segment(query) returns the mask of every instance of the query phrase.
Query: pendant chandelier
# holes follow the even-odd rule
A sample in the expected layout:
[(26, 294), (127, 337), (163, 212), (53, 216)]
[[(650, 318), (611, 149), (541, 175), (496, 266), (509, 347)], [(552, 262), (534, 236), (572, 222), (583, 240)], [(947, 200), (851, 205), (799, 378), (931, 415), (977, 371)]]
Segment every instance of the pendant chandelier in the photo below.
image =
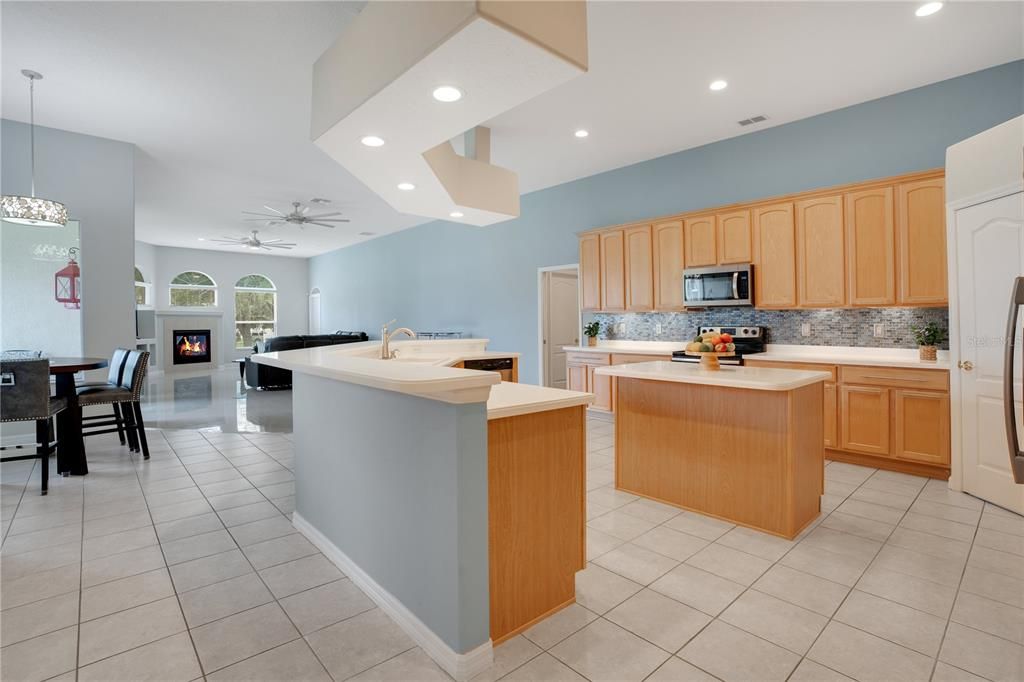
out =
[(64, 227), (68, 218), (67, 209), (64, 204), (44, 198), (37, 198), (35, 194), (34, 111), (34, 82), (44, 77), (37, 72), (25, 69), (20, 72), (30, 81), (30, 145), (31, 167), (31, 196), (3, 195), (0, 199), (0, 218), (9, 222), (40, 227)]

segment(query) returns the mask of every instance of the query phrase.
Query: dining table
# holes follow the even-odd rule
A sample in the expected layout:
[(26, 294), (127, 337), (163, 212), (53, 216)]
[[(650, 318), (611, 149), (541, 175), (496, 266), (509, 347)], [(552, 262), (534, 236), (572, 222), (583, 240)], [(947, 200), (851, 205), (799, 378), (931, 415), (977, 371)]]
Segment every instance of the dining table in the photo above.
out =
[(77, 372), (104, 368), (108, 366), (108, 360), (104, 358), (86, 357), (50, 357), (49, 371), (56, 379), (56, 396), (66, 398), (66, 408), (57, 415), (57, 471), (62, 475), (84, 475), (88, 473), (82, 430), (82, 413), (77, 398), (75, 376)]

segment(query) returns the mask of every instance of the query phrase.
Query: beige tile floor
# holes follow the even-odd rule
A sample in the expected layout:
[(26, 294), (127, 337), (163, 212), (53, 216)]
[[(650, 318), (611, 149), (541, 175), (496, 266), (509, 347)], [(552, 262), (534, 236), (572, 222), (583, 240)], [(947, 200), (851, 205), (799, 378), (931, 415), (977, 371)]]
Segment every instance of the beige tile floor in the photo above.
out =
[[(1023, 680), (1024, 667), (1024, 518), (947, 489), (940, 482), (830, 462), (821, 520), (793, 543), (618, 492), (612, 488), (613, 424), (592, 418), (588, 425), (588, 564), (577, 580), (577, 603), (495, 649), (495, 666), (481, 678), (516, 680)], [(0, 555), (0, 676), (4, 680), (442, 680), (448, 677), (352, 583), (291, 527), (293, 449), (288, 434), (224, 433), (219, 430), (150, 431), (152, 459), (145, 463), (111, 441), (88, 440), (92, 473), (85, 478), (51, 479), (51, 495), (40, 498), (33, 462), (11, 462), (0, 467), (3, 549)]]

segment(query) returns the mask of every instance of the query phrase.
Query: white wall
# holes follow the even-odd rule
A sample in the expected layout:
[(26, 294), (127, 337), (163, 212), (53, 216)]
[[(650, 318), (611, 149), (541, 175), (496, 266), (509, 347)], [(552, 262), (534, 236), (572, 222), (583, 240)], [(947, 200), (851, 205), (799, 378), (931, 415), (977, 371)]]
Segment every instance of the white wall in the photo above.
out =
[[(133, 279), (134, 249), (134, 144), (36, 126), (36, 187), (37, 195), (63, 202), (67, 207), (71, 218), (80, 222), (82, 285), (82, 351), (89, 356), (109, 357), (115, 347), (133, 345), (135, 337)], [(0, 124), (2, 169), (0, 179), (5, 194), (28, 194), (30, 190), (29, 129), (26, 124), (5, 119)], [(98, 373), (105, 377), (105, 369)]]
[(277, 335), (306, 334), (308, 327), (308, 291), (309, 259), (234, 252), (227, 249), (217, 251), (160, 246), (136, 241), (136, 261), (146, 278), (153, 282), (154, 307), (159, 311), (169, 309), (169, 283), (172, 278), (183, 271), (196, 270), (209, 275), (218, 284), (218, 309), (223, 311), (222, 328), (213, 335), (221, 350), (221, 357), (224, 362), (248, 354), (246, 350), (236, 350), (234, 346), (234, 286), (238, 279), (247, 274), (261, 274), (270, 278), (277, 288)]

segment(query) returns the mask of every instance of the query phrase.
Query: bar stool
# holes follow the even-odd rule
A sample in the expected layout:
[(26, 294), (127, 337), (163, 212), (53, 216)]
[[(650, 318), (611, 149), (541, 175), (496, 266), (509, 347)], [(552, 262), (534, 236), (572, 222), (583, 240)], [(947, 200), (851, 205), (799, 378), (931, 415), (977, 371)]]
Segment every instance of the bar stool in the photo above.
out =
[(49, 457), (55, 450), (55, 444), (51, 437), (53, 430), (53, 417), (66, 408), (66, 399), (50, 397), (49, 359), (1, 359), (0, 364), (0, 422), (36, 421), (35, 454), (0, 457), (0, 461), (13, 461), (39, 458), (41, 467), (41, 494), (46, 496), (48, 489)]
[[(149, 351), (128, 351), (121, 379), (117, 386), (84, 386), (77, 389), (78, 401), (81, 407), (100, 405), (111, 405), (115, 411), (109, 415), (99, 415), (108, 420), (89, 423), (83, 430), (83, 436), (94, 436), (118, 431), (118, 410), (124, 417), (123, 428), (126, 434), (130, 450), (134, 452), (141, 451), (145, 460), (150, 458), (140, 403), (141, 393), (150, 355)], [(115, 426), (112, 428), (94, 430), (98, 427)]]

